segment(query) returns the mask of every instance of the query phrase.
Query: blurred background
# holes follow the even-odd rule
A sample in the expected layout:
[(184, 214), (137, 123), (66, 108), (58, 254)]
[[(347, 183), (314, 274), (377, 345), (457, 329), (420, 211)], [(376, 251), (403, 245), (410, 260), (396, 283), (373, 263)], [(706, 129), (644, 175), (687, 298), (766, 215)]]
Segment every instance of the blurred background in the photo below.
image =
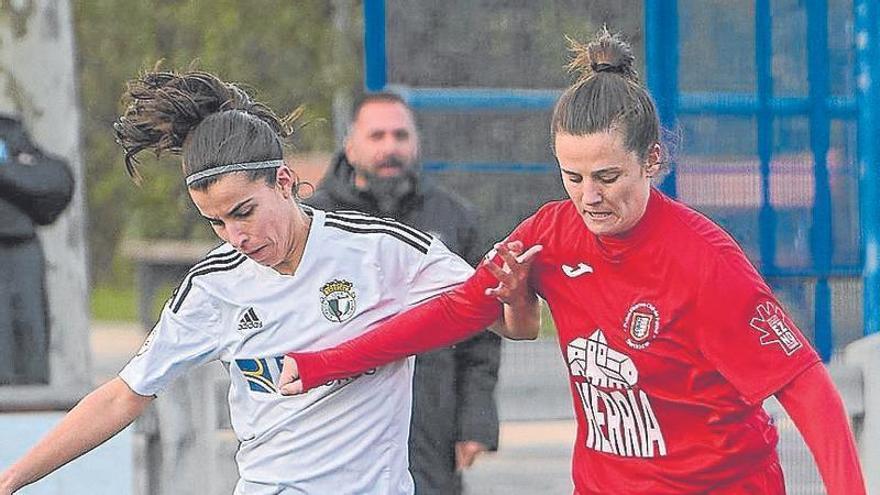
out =
[[(861, 291), (853, 6), (852, 1), (821, 2), (828, 29), (825, 47), (809, 47), (809, 2), (794, 0), (765, 2), (768, 34), (756, 32), (756, 3), (681, 0), (672, 14), (664, 14), (664, 2), (648, 2), (658, 14), (677, 18), (658, 25), (654, 48), (660, 58), (675, 54), (675, 68), (653, 59), (656, 74), (646, 74), (661, 105), (675, 154), (675, 185), (666, 188), (722, 223), (777, 286), (807, 333), (815, 336), (815, 278), (809, 276), (820, 251), (826, 253), (831, 299), (829, 324), (839, 345), (863, 335)], [(125, 2), (93, 0), (72, 2), (76, 36), (87, 207), (92, 313), (97, 319), (128, 320), (135, 318), (134, 265), (123, 247), (126, 240), (213, 240), (213, 234), (195, 213), (179, 180), (176, 159), (146, 165), (144, 186), (134, 188), (123, 171), (110, 126), (120, 110), (118, 96), (130, 77), (157, 64), (167, 68), (199, 67), (248, 85), (280, 114), (305, 104), (306, 114), (290, 160), (301, 174), (315, 183), (347, 124), (351, 101), (364, 87), (364, 13), (361, 2), (261, 2), (258, 15), (253, 6), (231, 1), (189, 1)], [(564, 34), (587, 40), (603, 23), (628, 35), (645, 75), (646, 14), (644, 1), (577, 1), (543, 2), (388, 2), (385, 14), (385, 61), (385, 85), (411, 96), (424, 137), (423, 158), (426, 167), (490, 215), (484, 242), (497, 240), (547, 199), (563, 197), (548, 143), (549, 104), (540, 105), (543, 92), (566, 86)], [(423, 88), (537, 90), (507, 104), (441, 91), (426, 95)], [(823, 64), (824, 95), (816, 95), (808, 77), (813, 59)], [(811, 97), (842, 100), (818, 118), (810, 113)], [(827, 178), (817, 188), (814, 171), (818, 152)], [(680, 96), (675, 109), (669, 104), (669, 78)], [(815, 119), (823, 117), (824, 137), (811, 133)], [(761, 109), (760, 97), (776, 101)], [(762, 184), (770, 185), (766, 205)]]
[[(43, 145), (52, 149), (51, 112), (27, 100), (28, 86), (14, 76), (56, 67), (40, 46), (63, 43), (70, 68), (57, 77), (68, 77), (76, 113), (55, 113), (53, 119), (66, 119), (77, 144), (55, 152), (75, 154), (81, 203), (42, 235), (70, 239), (82, 231), (81, 262), (87, 294), (89, 324), (82, 331), (95, 345), (86, 353), (70, 342), (55, 350), (55, 364), (71, 353), (85, 353), (77, 366), (94, 381), (113, 374), (137, 346), (184, 269), (215, 239), (193, 208), (180, 178), (177, 160), (144, 158), (143, 186), (134, 186), (127, 176), (110, 127), (121, 111), (119, 99), (126, 81), (147, 68), (203, 69), (254, 88), (255, 95), (281, 114), (305, 105), (304, 124), (287, 159), (302, 177), (317, 184), (349, 121), (352, 103), (363, 91), (398, 90), (415, 109), (422, 137), (423, 168), (479, 207), (485, 227), (482, 242), (487, 248), (547, 200), (564, 197), (550, 148), (548, 120), (555, 95), (568, 84), (564, 34), (586, 41), (603, 25), (624, 33), (635, 49), (639, 70), (658, 102), (674, 164), (660, 187), (720, 222), (742, 245), (827, 362), (838, 364), (856, 429), (880, 443), (866, 412), (864, 371), (846, 359), (846, 346), (880, 329), (877, 263), (877, 181), (880, 101), (876, 2), (865, 0), (482, 0), (431, 2), (364, 0), (235, 1), (231, 0), (1, 0), (0, 19), (7, 108), (30, 124)], [(568, 492), (571, 404), (551, 324), (542, 340), (527, 344), (505, 343), (498, 393), (505, 427), (500, 453), (468, 474), (473, 493), (503, 493)], [(822, 493), (809, 457), (789, 424), (782, 450), (789, 459), (791, 493)], [(38, 409), (46, 394), (28, 389), (35, 399), (4, 411)], [(880, 455), (868, 453), (865, 472), (880, 471)], [(544, 464), (531, 473), (512, 459)], [(222, 404), (223, 380), (208, 394)], [(50, 291), (68, 291), (63, 281), (50, 282)], [(16, 45), (30, 46), (30, 57), (14, 53)], [(58, 258), (47, 245), (49, 267)], [(62, 333), (57, 312), (52, 331)]]

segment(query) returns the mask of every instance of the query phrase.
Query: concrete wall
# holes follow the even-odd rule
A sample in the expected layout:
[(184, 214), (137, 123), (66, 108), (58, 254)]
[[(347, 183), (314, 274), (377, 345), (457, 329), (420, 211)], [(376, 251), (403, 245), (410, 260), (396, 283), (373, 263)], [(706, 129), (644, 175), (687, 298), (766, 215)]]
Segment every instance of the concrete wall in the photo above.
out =
[(80, 116), (75, 65), (75, 49), (72, 13), (68, 0), (11, 0), (0, 3), (0, 112), (17, 116), (24, 122), (35, 143), (43, 149), (66, 160), (74, 172), (76, 189), (72, 203), (52, 226), (40, 230), (39, 234), (45, 254), (51, 338), (50, 349), (50, 386), (20, 387), (0, 387), (0, 411), (15, 409), (63, 408), (70, 405), (91, 387), (91, 361), (88, 343), (88, 285), (86, 263), (84, 176), (80, 150)]

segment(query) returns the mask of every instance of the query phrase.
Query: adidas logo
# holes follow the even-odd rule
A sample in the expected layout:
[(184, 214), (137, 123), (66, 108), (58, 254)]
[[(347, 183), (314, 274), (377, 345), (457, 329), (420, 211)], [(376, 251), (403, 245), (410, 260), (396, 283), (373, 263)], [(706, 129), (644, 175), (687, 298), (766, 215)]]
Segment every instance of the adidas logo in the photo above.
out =
[(239, 322), (238, 329), (240, 331), (250, 330), (255, 329), (261, 328), (263, 324), (257, 315), (252, 307), (250, 307), (244, 313)]

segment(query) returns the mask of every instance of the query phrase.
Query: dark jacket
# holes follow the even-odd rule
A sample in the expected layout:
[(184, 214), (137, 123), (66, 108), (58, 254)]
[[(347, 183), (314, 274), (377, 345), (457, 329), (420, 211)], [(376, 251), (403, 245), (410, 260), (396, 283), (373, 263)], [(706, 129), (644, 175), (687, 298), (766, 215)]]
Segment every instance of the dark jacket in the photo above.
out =
[[(455, 469), (454, 445), (456, 441), (471, 440), (483, 443), (491, 450), (497, 449), (498, 435), (497, 409), (494, 396), (500, 357), (500, 338), (485, 330), (475, 337), (450, 348), (419, 355), (416, 360), (412, 427), (410, 438), (410, 463), (418, 495), (440, 494), (445, 495), (461, 493), (461, 480)], [(483, 256), (478, 243), (476, 213), (461, 198), (422, 177), (417, 182), (416, 187), (398, 202), (397, 212), (379, 212), (379, 202), (367, 191), (358, 190), (354, 185), (354, 170), (341, 152), (335, 158), (314, 195), (304, 202), (319, 209), (332, 210), (354, 209), (375, 215), (389, 216), (438, 237), (453, 251), (473, 265), (477, 264)]]
[(0, 385), (48, 383), (49, 334), (44, 286), (44, 260), (34, 226), (52, 223), (68, 204), (72, 196), (74, 184), (72, 173), (64, 162), (47, 156), (38, 150), (30, 141), (19, 120), (0, 116), (0, 362), (4, 363), (0, 373)]
[(71, 172), (65, 163), (33, 150), (30, 154), (31, 159), (30, 163), (22, 163), (11, 153), (0, 165), (0, 240), (20, 240), (33, 238), (35, 234), (35, 225), (46, 225), (52, 223), (65, 208), (72, 197), (74, 182)]

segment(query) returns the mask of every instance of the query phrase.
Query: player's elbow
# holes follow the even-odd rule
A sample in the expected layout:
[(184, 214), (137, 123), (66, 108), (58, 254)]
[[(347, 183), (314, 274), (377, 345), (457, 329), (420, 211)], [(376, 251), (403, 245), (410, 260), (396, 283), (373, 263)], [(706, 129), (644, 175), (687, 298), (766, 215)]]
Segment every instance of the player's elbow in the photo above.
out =
[(536, 340), (540, 333), (540, 324), (534, 325), (512, 325), (504, 321), (503, 319), (498, 319), (490, 328), (493, 332), (506, 339), (519, 341), (528, 340)]
[(504, 336), (510, 340), (521, 341), (531, 341), (536, 340), (539, 334), (539, 331), (534, 331), (530, 331), (526, 332), (526, 331), (514, 333), (505, 334)]
[(504, 337), (513, 340), (535, 340), (540, 334), (542, 319), (541, 310), (537, 298), (527, 304), (515, 307), (505, 304), (501, 319), (498, 323), (498, 328), (497, 332)]
[(509, 332), (510, 334), (507, 338), (514, 340), (536, 340), (540, 333), (540, 326), (536, 325), (525, 328), (521, 328), (515, 329)]

